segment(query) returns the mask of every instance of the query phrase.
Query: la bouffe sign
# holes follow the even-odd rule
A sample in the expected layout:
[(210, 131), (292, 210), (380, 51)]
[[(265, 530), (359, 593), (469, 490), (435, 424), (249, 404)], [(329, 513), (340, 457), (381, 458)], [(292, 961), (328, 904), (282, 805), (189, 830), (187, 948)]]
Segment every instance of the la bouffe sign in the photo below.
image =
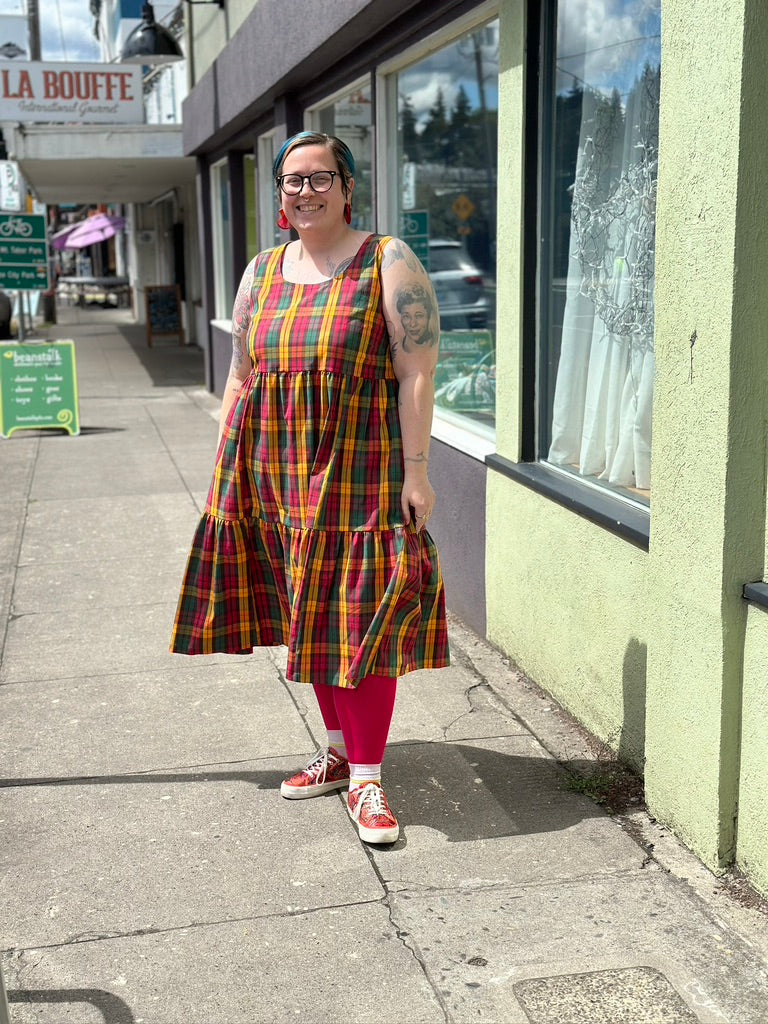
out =
[(71, 435), (80, 433), (74, 344), (71, 339), (52, 343), (0, 343), (0, 436), (8, 438), (16, 431), (26, 429), (63, 429)]
[(72, 123), (143, 123), (144, 119), (141, 67), (136, 64), (119, 66), (96, 63), (83, 64), (36, 62), (15, 62), (0, 69), (0, 121)]

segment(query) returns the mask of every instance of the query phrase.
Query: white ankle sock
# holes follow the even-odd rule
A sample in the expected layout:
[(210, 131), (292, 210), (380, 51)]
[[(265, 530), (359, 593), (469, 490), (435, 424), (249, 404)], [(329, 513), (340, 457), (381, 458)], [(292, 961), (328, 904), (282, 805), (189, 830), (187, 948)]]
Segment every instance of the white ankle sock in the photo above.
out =
[(327, 730), (328, 742), (329, 747), (333, 747), (338, 753), (345, 757), (346, 757), (346, 746), (343, 738), (343, 734), (341, 730)]
[(375, 782), (380, 783), (381, 779), (381, 771), (382, 767), (381, 763), (377, 764), (354, 764), (350, 763), (350, 786), (364, 785), (370, 782)]

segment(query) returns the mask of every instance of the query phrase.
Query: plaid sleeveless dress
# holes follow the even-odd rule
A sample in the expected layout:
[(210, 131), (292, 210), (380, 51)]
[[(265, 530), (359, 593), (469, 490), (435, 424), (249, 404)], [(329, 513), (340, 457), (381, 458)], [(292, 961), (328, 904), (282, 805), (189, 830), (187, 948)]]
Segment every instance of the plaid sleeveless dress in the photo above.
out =
[(253, 261), (252, 312), (247, 344), (254, 369), (242, 385), (226, 423), (205, 511), (195, 533), (178, 604), (171, 646), (173, 653), (196, 654), (250, 652), (255, 646), (288, 645), (287, 677), (293, 681), (353, 687), (369, 674), (397, 677), (415, 669), (443, 667), (449, 663), (444, 593), (436, 547), (427, 532), (405, 524), (400, 504), (403, 475), (403, 451), (397, 407), (397, 387), (381, 305), (380, 265), (386, 237), (370, 235), (342, 275), (317, 284), (293, 284), (282, 277), (284, 245), (262, 253)]

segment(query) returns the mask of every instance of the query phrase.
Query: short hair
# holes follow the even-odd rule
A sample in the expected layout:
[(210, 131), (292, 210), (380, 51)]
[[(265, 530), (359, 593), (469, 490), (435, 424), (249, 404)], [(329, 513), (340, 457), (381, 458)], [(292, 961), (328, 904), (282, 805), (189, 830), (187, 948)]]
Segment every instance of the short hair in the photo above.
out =
[(355, 177), (355, 160), (348, 146), (342, 140), (337, 137), (314, 131), (302, 131), (292, 136), (283, 143), (275, 159), (273, 166), (273, 175), (277, 185), (285, 158), (295, 148), (307, 145), (320, 145), (330, 150), (335, 159), (341, 176), (343, 189), (346, 195), (350, 179)]
[(414, 285), (399, 294), (396, 304), (397, 311), (401, 313), (405, 306), (415, 303), (422, 304), (429, 315), (431, 308), (431, 302), (426, 290), (422, 285)]

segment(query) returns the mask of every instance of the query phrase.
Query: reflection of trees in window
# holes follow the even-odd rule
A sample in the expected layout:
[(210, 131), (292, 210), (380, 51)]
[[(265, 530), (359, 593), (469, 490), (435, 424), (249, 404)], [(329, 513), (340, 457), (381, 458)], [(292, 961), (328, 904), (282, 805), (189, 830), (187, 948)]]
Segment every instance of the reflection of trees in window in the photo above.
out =
[(571, 212), (573, 183), (575, 178), (581, 125), (583, 100), (583, 87), (576, 85), (566, 94), (558, 95), (556, 100), (555, 121), (556, 126), (555, 139), (553, 197), (553, 217), (554, 251), (553, 276), (563, 278), (567, 275), (571, 226)]
[(438, 89), (437, 96), (435, 103), (430, 109), (428, 118), (420, 134), (420, 139), (422, 160), (426, 162), (447, 163), (452, 140), (449, 133), (449, 123), (447, 118), (444, 97), (442, 89)]
[(449, 130), (452, 143), (446, 156), (446, 162), (455, 166), (475, 166), (478, 148), (477, 141), (478, 130), (476, 121), (473, 117), (472, 107), (467, 93), (462, 83), (459, 87), (451, 113)]
[(572, 226), (572, 252), (580, 264), (583, 277), (579, 291), (594, 303), (596, 313), (612, 334), (650, 343), (653, 327), (653, 293), (658, 136), (659, 70), (646, 66), (627, 96), (626, 114), (617, 90), (609, 97), (598, 95), (592, 97), (595, 103), (573, 187)]
[(400, 116), (401, 150), (406, 161), (417, 163), (421, 161), (421, 148), (416, 119), (412, 104), (408, 96), (404, 96), (401, 101)]
[(399, 111), (401, 151), (407, 161), (417, 163), (441, 163), (447, 166), (486, 169), (486, 145), (481, 142), (488, 132), (490, 139), (489, 144), (491, 153), (495, 154), (497, 127), (497, 110), (474, 110), (464, 85), (459, 85), (452, 108), (447, 112), (443, 91), (439, 89), (435, 104), (430, 109), (420, 132), (410, 96), (401, 94)]
[[(464, 77), (468, 83), (459, 82), (450, 103), (446, 103), (446, 92), (439, 87), (435, 99), (420, 123), (410, 93), (402, 91), (399, 98), (399, 136), (401, 157), (405, 162), (417, 165), (415, 203), (417, 208), (429, 210), (432, 238), (462, 239), (470, 255), (483, 270), (492, 271), (495, 260), (497, 110), (486, 102), (487, 82), (497, 78), (498, 59), (494, 43), (492, 57), (488, 52), (488, 39), (495, 39), (491, 30), (481, 30), (462, 39), (450, 49), (454, 78)], [(460, 196), (469, 199), (472, 209), (469, 215), (459, 216), (453, 206)], [(469, 94), (473, 84), (477, 87), (477, 107)], [(407, 76), (400, 78), (401, 87), (407, 83)]]

